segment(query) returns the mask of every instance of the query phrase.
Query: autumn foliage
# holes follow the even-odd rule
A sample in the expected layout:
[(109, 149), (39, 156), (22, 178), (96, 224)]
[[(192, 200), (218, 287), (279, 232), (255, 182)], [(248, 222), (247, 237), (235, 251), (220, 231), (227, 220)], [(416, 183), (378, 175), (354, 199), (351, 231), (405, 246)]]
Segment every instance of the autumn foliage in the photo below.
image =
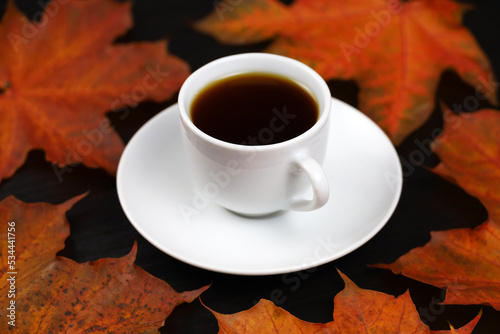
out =
[(30, 22), (10, 0), (0, 25), (0, 146), (0, 180), (11, 176), (23, 163), (31, 149), (43, 149), (48, 160), (60, 175), (66, 172), (65, 167), (70, 168), (82, 163), (90, 167), (100, 167), (115, 174), (120, 155), (124, 146), (105, 114), (112, 111), (121, 119), (128, 117), (131, 108), (146, 99), (162, 102), (176, 92), (189, 73), (187, 63), (167, 53), (166, 41), (117, 44), (113, 41), (132, 27), (131, 2), (89, 0), (85, 1), (54, 2), (49, 6), (58, 6), (56, 15), (46, 10), (38, 23)]
[[(57, 252), (64, 248), (64, 242), (69, 233), (69, 227), (64, 214), (82, 197), (80, 196), (58, 205), (43, 203), (28, 204), (21, 202), (13, 197), (9, 197), (0, 202), (0, 223), (2, 242), (7, 242), (7, 224), (12, 227), (11, 231), (19, 237), (15, 239), (15, 264), (8, 264), (8, 256), (2, 256), (2, 268), (0, 272), (0, 303), (7, 306), (12, 299), (16, 303), (17, 333), (80, 333), (84, 332), (101, 333), (157, 333), (166, 318), (176, 306), (184, 302), (190, 302), (207, 288), (202, 288), (191, 292), (177, 293), (167, 283), (150, 275), (134, 264), (136, 249), (135, 245), (129, 254), (120, 259), (103, 259), (93, 262), (79, 264), (67, 258), (56, 256)], [(10, 272), (15, 272), (15, 298), (8, 298)], [(8, 323), (2, 309), (2, 333), (6, 332)], [(7, 249), (7, 245), (2, 245), (3, 249)]]
[(430, 242), (424, 246), (410, 251), (392, 264), (379, 266), (432, 285), (447, 289), (444, 304), (486, 304), (500, 311), (500, 133), (500, 112), (493, 110), (481, 110), (472, 114), (454, 115), (444, 106), (446, 121), (444, 131), (435, 141), (432, 146), (441, 159), (441, 163), (433, 171), (458, 185), (466, 191), (480, 200), (488, 211), (489, 217), (487, 221), (474, 229), (466, 228), (432, 233)]
[[(174, 95), (190, 72), (186, 62), (168, 53), (166, 41), (121, 43), (115, 41), (132, 27), (131, 3), (108, 0), (50, 2), (37, 22), (29, 21), (10, 0), (0, 25), (0, 180), (11, 177), (24, 162), (29, 151), (40, 148), (59, 176), (80, 163), (115, 174), (124, 144), (105, 114), (111, 112), (123, 120), (142, 100), (164, 101)], [(289, 56), (310, 65), (326, 79), (354, 80), (359, 87), (359, 109), (373, 119), (398, 146), (424, 123), (436, 107), (436, 92), (441, 73), (450, 68), (492, 104), (496, 103), (497, 88), (490, 63), (470, 32), (462, 25), (463, 15), (471, 7), (451, 0), (388, 1), (384, 0), (297, 0), (288, 6), (277, 0), (243, 0), (236, 7), (219, 0), (212, 14), (192, 25), (193, 29), (212, 36), (222, 43), (239, 45), (267, 41), (270, 45), (263, 51)], [(8, 305), (9, 271), (16, 271), (16, 300), (19, 333), (156, 333), (176, 306), (195, 299), (209, 287), (178, 293), (164, 281), (150, 275), (135, 264), (137, 246), (121, 258), (81, 263), (57, 255), (70, 232), (65, 214), (84, 196), (79, 196), (57, 205), (45, 203), (24, 203), (11, 196), (0, 202), (0, 233), (2, 243), (8, 242), (8, 227), (23, 237), (16, 240), (15, 248), (3, 243), (1, 249), (16, 249), (14, 265), (8, 253), (2, 253), (2, 268), (0, 272), (0, 305)], [(441, 161), (432, 171), (479, 199), (488, 212), (488, 219), (478, 227), (432, 232), (428, 243), (403, 255), (393, 263), (376, 266), (446, 290), (445, 304), (483, 304), (500, 311), (500, 113), (495, 108), (457, 115), (442, 104), (444, 129), (430, 147)], [(422, 322), (408, 292), (397, 297), (357, 287), (345, 274), (339, 272), (346, 286), (335, 296), (332, 322), (307, 323), (265, 299), (248, 310), (233, 314), (222, 314), (205, 306), (216, 317), (221, 333), (437, 333)], [(471, 333), (480, 318), (480, 314), (467, 325), (438, 333)], [(8, 330), (3, 306), (1, 332)]]
[(423, 324), (408, 292), (398, 297), (394, 297), (380, 292), (362, 289), (358, 287), (345, 275), (340, 272), (345, 284), (344, 289), (335, 296), (334, 305), (333, 321), (325, 324), (313, 323), (302, 321), (281, 308), (266, 300), (262, 300), (248, 311), (244, 311), (231, 315), (226, 315), (210, 310), (217, 318), (220, 334), (279, 333), (323, 333), (327, 334), (376, 333), (417, 333), (421, 334), (442, 333), (471, 333), (481, 316), (479, 315), (468, 324), (456, 331), (452, 328), (448, 331), (431, 331), (427, 325)]
[(196, 29), (210, 34), (223, 43), (242, 44), (271, 40), (271, 44), (265, 51), (295, 58), (311, 66), (326, 79), (354, 79), (359, 87), (359, 108), (381, 126), (396, 144), (400, 144), (406, 136), (421, 126), (434, 110), (436, 89), (442, 72), (446, 69), (454, 69), (461, 78), (489, 98), (491, 102), (496, 103), (496, 89), (490, 63), (469, 31), (461, 25), (463, 14), (469, 7), (450, 0), (437, 1), (433, 0), (410, 1), (384, 0), (349, 0), (338, 2), (331, 0), (298, 0), (288, 7), (277, 0), (246, 0), (234, 8), (218, 7), (214, 13), (196, 24)]

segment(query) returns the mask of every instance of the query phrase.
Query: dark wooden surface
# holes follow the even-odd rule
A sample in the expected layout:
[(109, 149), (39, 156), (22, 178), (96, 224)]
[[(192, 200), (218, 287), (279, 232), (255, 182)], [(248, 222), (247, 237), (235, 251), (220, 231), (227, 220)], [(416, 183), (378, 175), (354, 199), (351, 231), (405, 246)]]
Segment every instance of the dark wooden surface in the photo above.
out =
[[(439, 161), (435, 155), (425, 154), (425, 161), (415, 161), (415, 152), (423, 150), (416, 143), (429, 141), (434, 130), (442, 127), (441, 112), (437, 107), (432, 117), (423, 127), (409, 137), (398, 149), (405, 176), (401, 200), (394, 214), (385, 227), (371, 240), (357, 250), (338, 260), (321, 266), (312, 272), (256, 277), (235, 276), (206, 271), (180, 262), (163, 253), (147, 242), (131, 225), (122, 211), (116, 193), (115, 178), (99, 169), (91, 169), (81, 165), (64, 175), (61, 183), (51, 165), (45, 161), (44, 151), (31, 151), (26, 162), (13, 177), (0, 183), (0, 200), (11, 194), (26, 202), (43, 202), (59, 203), (84, 192), (90, 192), (67, 213), (72, 232), (60, 254), (81, 263), (105, 257), (119, 257), (128, 254), (135, 240), (138, 244), (137, 264), (153, 275), (166, 281), (178, 291), (194, 289), (209, 284), (211, 288), (202, 295), (203, 304), (221, 313), (232, 313), (248, 309), (262, 298), (269, 299), (301, 319), (313, 322), (327, 322), (333, 319), (333, 298), (344, 287), (336, 268), (344, 272), (360, 287), (399, 296), (409, 289), (412, 298), (424, 321), (433, 329), (448, 329), (448, 321), (457, 328), (470, 321), (483, 309), (483, 315), (474, 333), (500, 333), (500, 313), (487, 306), (441, 306), (433, 304), (433, 300), (442, 299), (443, 290), (392, 273), (386, 270), (370, 268), (370, 264), (392, 262), (412, 248), (425, 244), (431, 238), (428, 232), (463, 227), (474, 227), (486, 220), (488, 214), (480, 202), (455, 186), (429, 172), (425, 167), (434, 165)], [(221, 45), (211, 38), (193, 31), (188, 23), (201, 18), (213, 9), (213, 1), (175, 0), (139, 0), (133, 6), (135, 27), (117, 41), (124, 42), (170, 38), (169, 51), (190, 63), (192, 71), (214, 59), (230, 54), (263, 50), (268, 42), (238, 47)], [(492, 62), (497, 78), (500, 78), (500, 7), (497, 1), (475, 1), (476, 9), (465, 15), (465, 24), (473, 34)], [(179, 306), (167, 319), (161, 333), (217, 333), (218, 327), (215, 318), (197, 301)], [(163, 103), (141, 103), (123, 120), (108, 114), (125, 143), (150, 117), (177, 101), (176, 96)], [(456, 103), (463, 104), (466, 98), (474, 95), (474, 89), (463, 83), (456, 74), (451, 71), (442, 74), (437, 96), (451, 107)], [(356, 106), (357, 85), (353, 82), (329, 81), (333, 96)], [(18, 4), (29, 18), (42, 8), (37, 1), (23, 1)], [(481, 107), (489, 106), (481, 101)]]

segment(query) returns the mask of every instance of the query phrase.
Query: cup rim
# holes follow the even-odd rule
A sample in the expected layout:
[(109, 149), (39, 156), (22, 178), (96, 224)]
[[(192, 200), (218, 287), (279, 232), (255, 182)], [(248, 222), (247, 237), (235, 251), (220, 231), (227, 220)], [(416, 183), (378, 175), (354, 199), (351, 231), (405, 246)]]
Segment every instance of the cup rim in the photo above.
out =
[[(178, 97), (180, 116), (182, 123), (203, 140), (217, 146), (228, 149), (242, 151), (267, 151), (285, 148), (295, 145), (297, 142), (306, 140), (313, 136), (323, 128), (328, 121), (331, 107), (331, 93), (325, 81), (317, 72), (307, 65), (297, 60), (284, 56), (267, 53), (242, 53), (240, 54), (232, 55), (219, 58), (208, 63), (199, 68), (190, 75), (185, 81), (180, 89)], [(292, 65), (301, 67), (309, 75), (316, 79), (320, 84), (320, 97), (315, 93), (317, 99), (323, 98), (324, 110), (319, 110), (319, 117), (315, 124), (310, 128), (296, 137), (278, 143), (259, 145), (246, 145), (227, 142), (212, 136), (204, 132), (195, 125), (189, 115), (189, 110), (185, 110), (184, 105), (181, 101), (185, 99), (186, 87), (197, 79), (207, 69), (238, 58), (242, 61), (246, 58), (258, 58), (265, 59), (274, 58)], [(264, 74), (265, 71), (258, 71)]]

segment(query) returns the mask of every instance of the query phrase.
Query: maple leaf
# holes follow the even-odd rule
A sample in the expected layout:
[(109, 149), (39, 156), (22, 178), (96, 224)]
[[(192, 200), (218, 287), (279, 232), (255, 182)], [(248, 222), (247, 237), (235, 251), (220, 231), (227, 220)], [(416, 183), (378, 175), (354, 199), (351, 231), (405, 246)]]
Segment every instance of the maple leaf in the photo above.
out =
[(60, 167), (82, 163), (90, 167), (101, 167), (114, 174), (124, 144), (114, 131), (105, 113), (111, 110), (121, 119), (127, 118), (129, 110), (126, 106), (134, 107), (145, 99), (160, 101), (167, 99), (178, 89), (189, 73), (188, 65), (176, 57), (166, 54), (166, 41), (119, 44), (112, 44), (115, 39), (126, 32), (132, 26), (131, 3), (108, 0), (100, 1), (95, 0), (81, 1), (72, 0), (62, 2), (54, 1), (48, 4), (38, 23), (30, 22), (10, 0), (0, 25), (0, 169), (0, 180), (11, 176), (25, 160), (30, 149), (45, 149), (46, 159)]
[(345, 287), (334, 299), (334, 311), (333, 315), (334, 321), (325, 324), (305, 322), (295, 317), (283, 309), (276, 306), (270, 301), (263, 299), (249, 310), (227, 315), (216, 312), (208, 308), (217, 318), (220, 334), (281, 333), (326, 333), (330, 334), (353, 333), (456, 333), (464, 334), (471, 333), (480, 318), (480, 314), (474, 318), (471, 322), (457, 330), (452, 328), (448, 331), (431, 331), (428, 326), (422, 323), (408, 292), (398, 297), (394, 297), (380, 292), (358, 288), (347, 276), (339, 272), (345, 283)]
[[(64, 247), (64, 241), (69, 234), (69, 227), (64, 215), (81, 196), (72, 199), (59, 205), (44, 203), (25, 204), (11, 196), (0, 202), (0, 218), (2, 257), (2, 268), (0, 272), (0, 303), (4, 306), (0, 312), (3, 319), (1, 333), (7, 332), (11, 320), (19, 333), (157, 333), (166, 318), (178, 304), (191, 301), (199, 296), (206, 288), (180, 293), (175, 292), (167, 283), (150, 275), (134, 264), (136, 244), (128, 255), (117, 259), (101, 259), (97, 261), (79, 264), (65, 257), (56, 257), (56, 253)], [(8, 308), (14, 305), (13, 314)]]
[(434, 107), (434, 95), (442, 72), (447, 69), (454, 69), (461, 78), (489, 98), (492, 103), (496, 102), (496, 86), (489, 61), (467, 29), (462, 26), (462, 15), (468, 7), (449, 0), (398, 1), (394, 0), (348, 0), (340, 2), (331, 0), (298, 0), (288, 7), (275, 0), (246, 0), (233, 5), (225, 1), (220, 1), (212, 14), (196, 24), (194, 28), (213, 36), (223, 43), (238, 44), (252, 43), (272, 39), (272, 43), (265, 51), (283, 55), (300, 60), (313, 68), (326, 79), (354, 79), (359, 85), (359, 108), (381, 126), (395, 144), (401, 143), (405, 137), (423, 124), (429, 117)]
[(444, 132), (432, 143), (431, 147), (440, 158), (442, 162), (433, 170), (438, 174), (453, 181), (470, 194), (480, 200), (485, 206), (489, 214), (490, 219), (500, 226), (500, 111), (492, 109), (483, 109), (477, 112), (458, 115), (453, 114), (445, 105), (441, 104), (444, 115)]
[(438, 287), (447, 289), (444, 304), (487, 304), (500, 311), (500, 130), (500, 114), (497, 110), (486, 109), (470, 114), (455, 115), (443, 106), (445, 123), (444, 132), (433, 142), (432, 147), (442, 161), (433, 171), (455, 182), (466, 191), (480, 200), (488, 210), (488, 220), (474, 229), (464, 228), (440, 232), (431, 232), (431, 240), (424, 246), (412, 250), (391, 264), (380, 264), (375, 266), (392, 270), (395, 274), (400, 274)]

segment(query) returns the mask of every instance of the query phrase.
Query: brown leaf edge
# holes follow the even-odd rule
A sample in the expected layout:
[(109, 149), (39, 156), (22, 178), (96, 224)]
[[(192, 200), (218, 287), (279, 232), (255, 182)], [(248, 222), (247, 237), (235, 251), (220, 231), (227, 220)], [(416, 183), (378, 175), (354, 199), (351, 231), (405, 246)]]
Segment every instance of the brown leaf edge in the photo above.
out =
[[(17, 212), (21, 212), (23, 206), (26, 209), (40, 205), (50, 205), (55, 213), (62, 217), (56, 224), (61, 233), (57, 238), (61, 241), (52, 251), (53, 256), (49, 253), (45, 254), (49, 263), (47, 268), (42, 270), (43, 276), (32, 281), (38, 283), (43, 282), (49, 268), (54, 268), (54, 264), (56, 263), (69, 268), (74, 268), (82, 266), (87, 268), (91, 267), (95, 270), (101, 270), (97, 268), (107, 267), (112, 272), (130, 271), (127, 268), (135, 272), (134, 276), (141, 278), (146, 281), (151, 282), (155, 281), (158, 282), (158, 287), (165, 287), (170, 291), (172, 297), (173, 303), (161, 297), (161, 299), (164, 303), (163, 318), (150, 323), (156, 325), (158, 330), (164, 325), (166, 319), (179, 304), (186, 303), (190, 303), (210, 287), (209, 285), (191, 291), (177, 292), (165, 281), (154, 276), (135, 264), (138, 246), (135, 240), (130, 252), (123, 257), (115, 258), (103, 258), (93, 261), (78, 263), (71, 259), (61, 256), (55, 254), (65, 247), (64, 241), (70, 234), (70, 226), (66, 214), (74, 205), (90, 193), (86, 192), (58, 204), (39, 202), (27, 203), (17, 199), (15, 196), (9, 196), (2, 200), (3, 203), (9, 203), (15, 207)], [(28, 295), (28, 299), (32, 298)], [(25, 310), (22, 308), (20, 312)], [(26, 325), (30, 323), (22, 323)]]
[[(456, 330), (450, 322), (448, 322), (449, 327), (450, 325), (450, 330), (452, 334), (468, 334), (472, 333), (472, 332), (479, 321), (483, 312), (481, 308), (479, 313), (469, 322), (463, 326)], [(373, 291), (380, 294), (386, 294), (375, 290), (370, 290), (359, 288), (356, 284), (337, 268), (337, 271), (341, 277), (345, 284), (345, 286), (343, 290), (339, 292), (339, 294), (348, 289), (355, 289), (360, 291), (365, 290), (369, 291)], [(411, 300), (411, 304), (414, 305), (408, 290), (406, 292), (397, 297), (392, 297), (396, 300), (400, 298), (408, 298)], [(442, 330), (435, 331), (431, 331), (429, 328), (429, 333), (434, 334), (443, 333), (447, 330), (441, 331)], [(416, 307), (415, 308), (415, 312), (417, 312)]]
[[(325, 323), (311, 323), (297, 318), (282, 308), (277, 306), (272, 302), (266, 299), (261, 299), (258, 304), (247, 310), (245, 310), (232, 314), (222, 314), (215, 311), (204, 304), (200, 297), (199, 299), (201, 304), (214, 315), (217, 320), (219, 327), (219, 333), (230, 333), (221, 329), (221, 320), (223, 325), (227, 324), (223, 323), (226, 318), (240, 314), (244, 317), (245, 313), (249, 312), (253, 309), (255, 310), (258, 305), (265, 308), (274, 308), (276, 313), (275, 315), (284, 316), (296, 326), (304, 326), (310, 330), (331, 333), (339, 333), (334, 326), (336, 326), (335, 319), (331, 322)], [(338, 293), (334, 299), (343, 298), (341, 293), (356, 293), (366, 291), (382, 295), (387, 295), (385, 293), (372, 290), (368, 290), (360, 288), (344, 274), (338, 269), (336, 269), (344, 282), (344, 288)], [(482, 308), (479, 313), (469, 322), (457, 330), (448, 322), (451, 333), (462, 334), (471, 334), (482, 316)], [(392, 297), (395, 301), (401, 298), (408, 299), (414, 305), (409, 294), (409, 291), (407, 291), (399, 297)], [(225, 329), (225, 330), (230, 329), (232, 333), (237, 333), (239, 332), (230, 325), (227, 325)], [(445, 330), (431, 331), (429, 328), (429, 333), (449, 333)], [(281, 333), (277, 328), (275, 333)], [(251, 332), (245, 333), (250, 334)]]
[[(112, 266), (135, 267), (139, 276), (144, 276), (149, 279), (155, 279), (163, 282), (167, 285), (166, 281), (160, 279), (150, 274), (135, 263), (138, 247), (136, 239), (129, 253), (122, 257), (116, 258), (102, 258), (95, 261), (87, 262), (89, 264), (97, 267), (100, 265), (104, 264)], [(176, 292), (178, 299), (176, 304), (172, 306), (168, 312), (164, 314), (165, 319), (160, 327), (164, 326), (166, 320), (176, 307), (184, 303), (190, 303), (197, 298), (211, 286), (210, 284), (194, 290), (180, 292), (182, 293)], [(62, 212), (68, 212), (77, 202), (85, 197), (90, 193), (89, 191), (70, 199), (63, 203)], [(72, 261), (72, 260), (64, 257), (56, 256), (58, 258)], [(66, 218), (65, 226), (69, 227), (69, 223)], [(68, 234), (66, 237), (70, 235), (68, 228)]]

